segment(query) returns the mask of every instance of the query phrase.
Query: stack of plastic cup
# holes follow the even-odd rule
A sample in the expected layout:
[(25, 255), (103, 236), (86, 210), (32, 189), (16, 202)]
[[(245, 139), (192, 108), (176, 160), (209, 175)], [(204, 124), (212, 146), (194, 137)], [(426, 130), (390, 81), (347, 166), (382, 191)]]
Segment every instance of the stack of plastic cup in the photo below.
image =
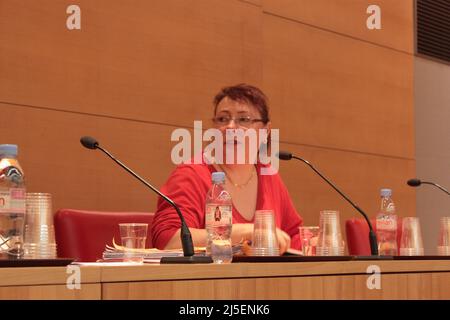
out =
[(251, 254), (254, 256), (279, 256), (279, 248), (278, 241), (276, 233), (276, 227), (274, 213), (272, 210), (258, 210), (255, 212), (254, 223), (254, 230), (253, 234)]
[(53, 221), (52, 202), (51, 194), (45, 193), (27, 193), (26, 202), (26, 209), (24, 233), (24, 258), (29, 259), (51, 259), (56, 258), (56, 246)]
[(316, 254), (318, 256), (343, 256), (345, 247), (341, 232), (340, 223), (339, 212), (332, 210), (325, 210), (320, 212), (319, 230), (318, 243), (317, 241)]
[(442, 256), (446, 256), (450, 255), (450, 217), (442, 217), (440, 220), (440, 228), (438, 245), (437, 249), (438, 255)]
[(406, 217), (402, 219), (402, 233), (400, 249), (400, 256), (424, 256), (424, 250), (421, 231), (419, 218), (415, 217)]

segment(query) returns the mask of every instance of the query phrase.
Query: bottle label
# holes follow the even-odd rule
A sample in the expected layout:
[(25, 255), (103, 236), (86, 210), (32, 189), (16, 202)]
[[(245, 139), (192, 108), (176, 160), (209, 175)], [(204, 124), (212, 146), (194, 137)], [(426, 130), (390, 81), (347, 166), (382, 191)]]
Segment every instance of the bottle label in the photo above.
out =
[(232, 207), (229, 205), (207, 205), (206, 208), (205, 223), (207, 226), (217, 224), (215, 225), (231, 224), (232, 222)]
[(386, 216), (381, 219), (377, 219), (376, 224), (377, 230), (388, 230), (392, 231), (397, 230), (397, 217), (394, 215), (389, 215), (391, 216)]
[(25, 214), (26, 208), (26, 192), (24, 188), (12, 188), (8, 190), (0, 190), (0, 213), (14, 213)]

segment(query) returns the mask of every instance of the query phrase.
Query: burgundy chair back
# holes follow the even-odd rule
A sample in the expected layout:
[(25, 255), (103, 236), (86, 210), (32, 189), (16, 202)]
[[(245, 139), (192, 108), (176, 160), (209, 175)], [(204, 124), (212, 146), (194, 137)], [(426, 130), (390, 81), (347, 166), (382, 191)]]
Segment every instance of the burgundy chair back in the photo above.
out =
[[(350, 256), (351, 255), (370, 256), (371, 254), (370, 245), (368, 236), (369, 232), (369, 228), (365, 219), (361, 218), (353, 218), (346, 221), (345, 226), (347, 239), (348, 251)], [(397, 225), (397, 240), (398, 248), (400, 248), (400, 244), (402, 229), (402, 219), (399, 217)], [(376, 220), (371, 218), (371, 223), (374, 230), (376, 233)]]
[[(55, 236), (57, 247), (58, 257), (65, 258), (73, 258), (77, 260), (86, 262), (101, 259), (106, 245), (111, 245), (114, 237), (116, 244), (120, 245), (121, 241), (118, 223), (149, 223), (149, 233), (153, 219), (153, 213), (135, 212), (106, 212), (66, 209), (60, 209), (55, 214), (54, 218)], [(152, 248), (151, 237), (147, 236), (146, 248)]]

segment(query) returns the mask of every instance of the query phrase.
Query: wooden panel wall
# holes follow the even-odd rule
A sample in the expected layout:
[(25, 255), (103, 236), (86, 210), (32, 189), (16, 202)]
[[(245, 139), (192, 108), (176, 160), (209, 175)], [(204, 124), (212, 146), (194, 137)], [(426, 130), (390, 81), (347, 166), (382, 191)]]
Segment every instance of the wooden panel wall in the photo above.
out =
[[(281, 18), (287, 18), (296, 22), (313, 26), (332, 33), (341, 34), (359, 40), (376, 44), (409, 53), (414, 53), (413, 42), (413, 11), (414, 7), (413, 0), (389, 1), (391, 0), (379, 0), (375, 2), (366, 0), (347, 0), (343, 1), (337, 0), (263, 0), (264, 4), (264, 11), (269, 14), (275, 15)], [(381, 24), (382, 28), (374, 32), (366, 27), (366, 22), (368, 15), (364, 14), (369, 6), (375, 4), (381, 8), (382, 23)]]
[[(450, 79), (450, 65), (422, 58), (415, 57), (415, 84), (416, 136), (416, 146), (417, 176), (424, 181), (432, 181), (448, 189), (450, 185), (450, 125), (450, 93), (449, 89)], [(424, 186), (417, 190), (417, 215), (422, 221), (422, 231), (424, 235), (424, 249), (432, 254), (436, 253), (439, 236), (440, 217), (450, 216), (450, 202), (447, 195), (432, 186)]]
[[(375, 216), (379, 206), (379, 189), (385, 187), (392, 187), (400, 216), (415, 216), (415, 191), (406, 185), (406, 180), (415, 175), (414, 139), (413, 80), (413, 1), (377, 1), (382, 11), (382, 30), (370, 30), (366, 27), (367, 7), (373, 2), (362, 0), (339, 1), (265, 0), (263, 4), (263, 87), (271, 99), (273, 123), (280, 127), (281, 146), (309, 160), (358, 204), (371, 216)], [(281, 172), (299, 211), (305, 218), (305, 224), (318, 224), (319, 211), (325, 209), (338, 209), (341, 213), (342, 221), (359, 214), (331, 188), (302, 163), (282, 163)]]
[[(212, 114), (211, 99), (222, 86), (244, 82), (260, 86), (270, 98), (273, 127), (280, 129), (281, 146), (309, 159), (371, 215), (377, 211), (379, 188), (392, 186), (400, 215), (415, 215), (415, 193), (404, 184), (415, 173), (413, 119), (412, 1), (378, 1), (382, 11), (382, 30), (367, 30), (366, 25), (368, 1), (238, 0), (136, 0), (130, 1), (46, 0), (19, 2), (0, 0), (0, 143), (19, 143), (21, 162), (26, 172), (29, 190), (53, 193), (55, 209), (67, 207), (101, 210), (154, 211), (156, 197), (98, 152), (83, 149), (78, 141), (81, 135), (93, 135), (108, 149), (157, 186), (161, 186), (173, 168), (170, 158), (170, 134), (177, 127), (192, 128), (194, 120), (208, 120)], [(319, 210), (334, 208), (341, 211), (343, 220), (356, 214), (335, 192), (300, 164), (282, 162), (281, 171), (293, 199), (306, 224), (317, 224)], [(79, 5), (82, 11), (81, 30), (66, 30), (66, 7), (71, 4)]]
[(132, 1), (128, 2), (102, 0), (98, 1), (76, 1), (82, 11), (82, 30), (66, 30), (66, 7), (74, 1), (42, 0), (18, 4), (2, 0), (2, 70), (0, 95), (4, 101), (63, 110), (167, 124), (192, 126), (192, 119), (209, 119), (212, 113), (210, 106), (213, 95), (222, 85), (239, 81), (258, 83), (261, 77), (261, 59), (257, 58), (261, 50), (261, 13), (259, 7), (241, 1), (207, 0)]
[(106, 300), (117, 300), (128, 299), (133, 300), (156, 299), (175, 299), (179, 300), (188, 299), (213, 299), (274, 300), (281, 299), (288, 300), (292, 299), (349, 300), (387, 300), (428, 299), (439, 300), (448, 299), (449, 294), (450, 273), (402, 273), (398, 274), (382, 274), (382, 290), (367, 290), (367, 275), (349, 275), (314, 277), (252, 278), (228, 279), (216, 279), (211, 281), (197, 280), (166, 281), (119, 283), (105, 283), (102, 288), (102, 297)]

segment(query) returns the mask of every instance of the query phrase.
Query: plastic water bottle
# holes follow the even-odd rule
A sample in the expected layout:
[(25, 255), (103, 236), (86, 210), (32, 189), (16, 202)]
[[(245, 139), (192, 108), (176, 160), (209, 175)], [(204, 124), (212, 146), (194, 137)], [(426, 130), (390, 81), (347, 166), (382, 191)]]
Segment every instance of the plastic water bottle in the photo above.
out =
[(231, 241), (232, 221), (232, 200), (230, 194), (225, 188), (225, 176), (224, 172), (214, 172), (212, 175), (212, 185), (207, 194), (206, 201), (205, 225), (207, 233), (207, 254), (211, 255), (214, 263), (229, 263), (232, 259), (232, 245)]
[(377, 215), (376, 222), (377, 233), (378, 247), (379, 255), (384, 255), (395, 256), (398, 254), (397, 241), (397, 216), (395, 213), (395, 205), (392, 199), (392, 189), (381, 189), (381, 206), (379, 214)]
[(18, 148), (17, 145), (5, 144), (0, 145), (0, 252), (19, 257), (23, 256), (23, 231), (26, 206), (26, 192), (24, 178), (24, 173), (17, 159)]

